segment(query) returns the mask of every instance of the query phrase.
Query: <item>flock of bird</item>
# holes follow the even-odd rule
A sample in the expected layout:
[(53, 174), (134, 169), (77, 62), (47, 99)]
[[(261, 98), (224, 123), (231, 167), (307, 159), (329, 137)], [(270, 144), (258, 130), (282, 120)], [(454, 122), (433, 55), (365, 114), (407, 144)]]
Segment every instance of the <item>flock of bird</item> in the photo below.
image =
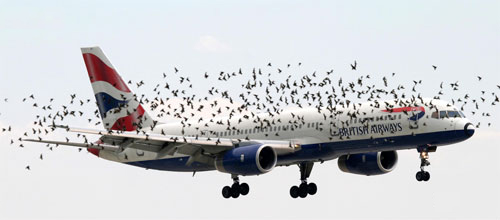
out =
[[(200, 124), (204, 127), (208, 127), (212, 124), (225, 125), (228, 130), (238, 130), (237, 124), (232, 124), (221, 116), (232, 118), (237, 115), (243, 115), (238, 119), (238, 124), (247, 120), (251, 121), (259, 128), (271, 126), (281, 121), (263, 119), (255, 112), (259, 112), (275, 116), (283, 113), (284, 109), (292, 107), (299, 108), (317, 108), (319, 113), (326, 108), (331, 114), (322, 113), (325, 119), (333, 117), (337, 114), (337, 108), (352, 105), (356, 108), (357, 103), (368, 101), (374, 102), (374, 107), (392, 108), (391, 104), (379, 101), (383, 99), (391, 99), (403, 106), (415, 106), (419, 100), (423, 103), (421, 93), (417, 91), (423, 80), (415, 80), (410, 83), (411, 91), (407, 91), (406, 86), (399, 84), (393, 88), (389, 86), (391, 78), (396, 79), (396, 74), (392, 73), (379, 79), (374, 79), (369, 75), (362, 75), (357, 72), (358, 63), (354, 61), (350, 66), (355, 79), (351, 81), (340, 78), (332, 80), (341, 74), (335, 74), (333, 69), (321, 73), (315, 71), (309, 74), (285, 74), (287, 69), (293, 69), (291, 63), (278, 69), (269, 62), (264, 68), (254, 68), (247, 73), (241, 69), (231, 72), (221, 71), (215, 74), (206, 72), (199, 76), (203, 80), (215, 79), (214, 84), (218, 82), (231, 84), (240, 83), (241, 89), (228, 91), (226, 86), (213, 86), (207, 90), (205, 97), (194, 89), (190, 76), (183, 75), (179, 69), (174, 67), (173, 73), (162, 73), (164, 82), (152, 86), (155, 97), (151, 98), (143, 93), (134, 97), (144, 106), (149, 108), (150, 112), (154, 112), (157, 119), (165, 122), (164, 118), (172, 118), (178, 121), (186, 128)], [(69, 94), (69, 102), (59, 105), (55, 105), (55, 98), (50, 98), (46, 104), (35, 98), (35, 93), (21, 99), (22, 102), (36, 108), (37, 112), (31, 128), (19, 137), (10, 137), (10, 145), (24, 147), (21, 140), (30, 136), (35, 136), (40, 140), (54, 131), (56, 124), (62, 124), (65, 119), (69, 117), (78, 118), (93, 126), (99, 126), (101, 122), (99, 113), (92, 98), (81, 98), (76, 94)], [(440, 82), (438, 91), (433, 97), (428, 91), (424, 92), (425, 96), (439, 99), (447, 93), (445, 98), (453, 97), (450, 102), (468, 114), (483, 117), (491, 117), (491, 112), (483, 111), (481, 107), (496, 106), (500, 101), (497, 93), (500, 89), (500, 84), (490, 91), (480, 90), (478, 95), (472, 94), (473, 90), (467, 90), (468, 93), (457, 96), (460, 89), (460, 82)], [(287, 123), (297, 126), (305, 123), (303, 118), (299, 115), (292, 115), (293, 119)], [(135, 82), (130, 80), (126, 83), (132, 88), (140, 89), (147, 84), (142, 80)], [(12, 133), (13, 125), (0, 128), (0, 135)], [(81, 109), (87, 106), (96, 109), (90, 114)], [(86, 135), (77, 135), (77, 138), (83, 138), (84, 142), (88, 142)], [(3, 98), (4, 105), (9, 104), (9, 98)], [(352, 112), (351, 117), (357, 117), (360, 112)], [(477, 81), (481, 83), (482, 77), (477, 75)], [(48, 144), (47, 146), (51, 152), (54, 146)], [(437, 71), (437, 66), (432, 65), (433, 71)], [(491, 127), (491, 121), (487, 119), (487, 125)], [(39, 159), (43, 161), (44, 155), (40, 154)], [(297, 69), (303, 64), (298, 62)], [(26, 165), (25, 169), (30, 170), (30, 166)], [(475, 126), (480, 128), (480, 121)], [(375, 80), (381, 84), (376, 86)], [(66, 137), (68, 143), (71, 139)], [(201, 130), (200, 126), (195, 129)]]

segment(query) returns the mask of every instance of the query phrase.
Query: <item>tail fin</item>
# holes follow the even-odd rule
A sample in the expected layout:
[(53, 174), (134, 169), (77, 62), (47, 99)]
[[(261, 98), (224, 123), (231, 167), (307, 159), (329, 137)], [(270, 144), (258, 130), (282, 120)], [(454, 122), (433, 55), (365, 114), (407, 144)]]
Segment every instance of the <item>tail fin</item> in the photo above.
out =
[(103, 52), (99, 47), (80, 48), (81, 49), (88, 73), (93, 89), (104, 127), (108, 130), (135, 131), (150, 127), (156, 124), (137, 100), (136, 96), (127, 86)]

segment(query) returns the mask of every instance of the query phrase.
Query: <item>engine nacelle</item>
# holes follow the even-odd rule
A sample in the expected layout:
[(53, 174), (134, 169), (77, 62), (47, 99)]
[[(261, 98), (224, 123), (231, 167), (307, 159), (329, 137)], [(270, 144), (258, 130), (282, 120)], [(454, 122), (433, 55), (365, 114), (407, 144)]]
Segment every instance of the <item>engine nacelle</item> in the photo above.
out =
[(262, 174), (268, 172), (274, 168), (277, 162), (277, 155), (273, 148), (269, 146), (257, 144), (255, 145), (244, 146), (232, 149), (226, 152), (222, 155), (217, 157), (215, 161), (215, 166), (218, 171), (228, 173), (242, 175), (255, 175)]
[(344, 172), (363, 175), (376, 175), (388, 173), (394, 169), (397, 163), (398, 157), (396, 151), (386, 151), (382, 152), (376, 152), (356, 154), (348, 155), (344, 155), (338, 158), (338, 165), (340, 169)]

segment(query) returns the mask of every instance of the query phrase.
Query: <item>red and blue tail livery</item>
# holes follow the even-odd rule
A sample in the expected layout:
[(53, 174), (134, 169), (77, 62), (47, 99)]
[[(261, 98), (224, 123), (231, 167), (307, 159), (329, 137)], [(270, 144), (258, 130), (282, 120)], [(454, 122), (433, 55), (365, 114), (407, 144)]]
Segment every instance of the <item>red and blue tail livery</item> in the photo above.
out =
[(83, 56), (99, 110), (104, 126), (108, 130), (133, 131), (143, 128), (146, 128), (154, 124), (152, 119), (137, 100), (136, 97), (131, 91), (99, 47), (88, 47), (86, 48), (81, 48)]

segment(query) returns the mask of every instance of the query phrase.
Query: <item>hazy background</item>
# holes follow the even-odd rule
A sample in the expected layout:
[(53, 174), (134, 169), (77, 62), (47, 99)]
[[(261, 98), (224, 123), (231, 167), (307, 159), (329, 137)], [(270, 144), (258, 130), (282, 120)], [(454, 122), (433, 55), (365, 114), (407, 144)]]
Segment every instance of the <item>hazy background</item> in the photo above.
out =
[[(318, 194), (304, 199), (290, 199), (289, 187), (299, 183), (298, 167), (277, 168), (270, 173), (257, 177), (242, 177), (251, 187), (249, 196), (233, 199), (223, 199), (220, 192), (223, 186), (232, 183), (229, 175), (216, 172), (197, 173), (194, 178), (188, 173), (163, 172), (143, 169), (102, 160), (84, 151), (79, 153), (77, 149), (60, 147), (51, 152), (42, 144), (24, 143), (25, 148), (19, 148), (19, 142), (9, 143), (31, 129), (36, 115), (43, 114), (42, 109), (32, 107), (33, 101), (21, 102), (23, 98), (35, 93), (35, 102), (47, 104), (51, 97), (58, 108), (70, 100), (70, 94), (77, 94), (77, 99), (93, 99), (93, 94), (79, 47), (100, 45), (125, 80), (144, 81), (148, 84), (142, 89), (130, 88), (153, 98), (156, 94), (150, 90), (162, 79), (162, 72), (172, 74), (174, 66), (191, 79), (194, 86), (188, 93), (203, 95), (212, 86), (231, 91), (238, 91), (241, 83), (220, 83), (215, 78), (203, 79), (204, 72), (214, 75), (221, 71), (236, 71), (241, 67), (249, 75), (252, 67), (265, 67), (268, 62), (279, 68), (291, 62), (294, 73), (324, 72), (333, 68), (335, 77), (350, 79), (369, 74), (375, 79), (396, 72), (390, 82), (411, 84), (413, 79), (423, 79), (418, 91), (425, 97), (433, 97), (439, 90), (439, 82), (460, 82), (460, 91), (445, 93), (444, 99), (458, 98), (466, 93), (477, 96), (481, 90), (498, 93), (500, 82), (500, 3), (496, 1), (421, 1), (417, 3), (404, 3), (400, 1), (355, 1), (345, 2), (323, 1), (155, 1), (0, 1), (0, 129), (12, 125), (12, 132), (0, 132), (0, 219), (312, 219), (422, 219), (433, 218), (500, 219), (500, 165), (499, 154), (500, 118), (497, 107), (483, 109), (494, 115), (488, 119), (466, 115), (476, 123), (481, 121), (482, 126), (470, 140), (443, 148), (430, 155), (430, 182), (417, 182), (414, 176), (420, 164), (416, 150), (400, 151), (398, 167), (392, 172), (383, 176), (367, 177), (342, 173), (334, 160), (315, 166), (310, 180), (318, 184)], [(92, 104), (81, 108), (86, 116), (69, 118), (64, 122), (79, 127), (96, 127), (86, 123), (96, 108)], [(63, 140), (67, 132), (59, 131), (51, 138)], [(349, 64), (358, 61), (358, 71), (351, 71)], [(481, 75), (484, 79), (479, 83), (476, 75)], [(44, 154), (44, 161), (38, 159), (40, 153)], [(23, 169), (29, 164), (32, 171)], [(430, 65), (438, 65), (435, 72)]]

